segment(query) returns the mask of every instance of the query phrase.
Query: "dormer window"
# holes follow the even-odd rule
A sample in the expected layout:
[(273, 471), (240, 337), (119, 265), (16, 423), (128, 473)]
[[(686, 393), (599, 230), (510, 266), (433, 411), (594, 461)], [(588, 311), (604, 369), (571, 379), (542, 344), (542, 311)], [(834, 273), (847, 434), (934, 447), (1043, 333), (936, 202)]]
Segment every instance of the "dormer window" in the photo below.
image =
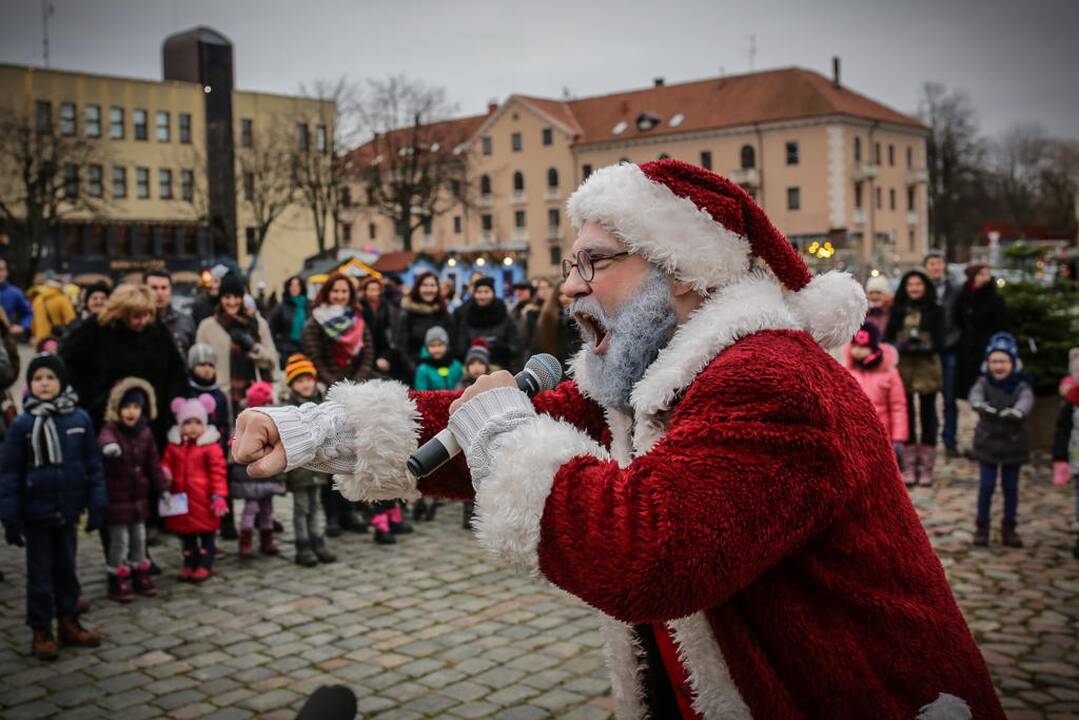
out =
[(638, 115), (636, 122), (639, 131), (644, 132), (648, 131), (659, 125), (662, 119), (660, 116), (654, 113), (646, 112)]

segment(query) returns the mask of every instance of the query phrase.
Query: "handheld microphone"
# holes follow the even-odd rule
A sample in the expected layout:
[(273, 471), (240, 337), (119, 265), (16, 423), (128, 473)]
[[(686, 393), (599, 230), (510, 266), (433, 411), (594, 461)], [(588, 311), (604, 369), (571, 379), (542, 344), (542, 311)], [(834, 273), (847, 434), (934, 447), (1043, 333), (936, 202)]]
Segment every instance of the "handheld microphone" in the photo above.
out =
[[(407, 460), (408, 471), (416, 478), (426, 477), (456, 456), (461, 450), (450, 430), (446, 428), (430, 439)], [(561, 364), (554, 356), (545, 353), (531, 356), (522, 371), (515, 375), (517, 387), (531, 398), (538, 393), (554, 389), (562, 378)]]

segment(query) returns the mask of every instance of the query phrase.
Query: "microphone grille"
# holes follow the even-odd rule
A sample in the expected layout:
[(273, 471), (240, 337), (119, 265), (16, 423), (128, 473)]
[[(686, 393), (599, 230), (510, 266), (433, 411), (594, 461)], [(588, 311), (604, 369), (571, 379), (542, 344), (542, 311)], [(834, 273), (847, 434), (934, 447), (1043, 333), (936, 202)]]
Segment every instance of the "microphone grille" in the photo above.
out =
[(527, 362), (525, 368), (535, 374), (540, 384), (540, 391), (548, 391), (554, 389), (562, 379), (562, 367), (557, 358), (550, 354), (542, 353), (531, 356)]

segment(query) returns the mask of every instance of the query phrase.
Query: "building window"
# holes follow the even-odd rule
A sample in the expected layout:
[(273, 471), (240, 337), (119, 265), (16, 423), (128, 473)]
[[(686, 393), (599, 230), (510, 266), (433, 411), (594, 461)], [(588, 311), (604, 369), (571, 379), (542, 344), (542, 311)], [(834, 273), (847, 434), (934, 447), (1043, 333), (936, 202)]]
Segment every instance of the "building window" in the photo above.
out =
[(191, 115), (188, 113), (180, 113), (178, 121), (179, 127), (179, 139), (180, 143), (187, 144), (191, 144)]
[(513, 176), (513, 190), (516, 192), (524, 192), (524, 176), (520, 171), (516, 171)]
[(512, 151), (517, 152), (522, 151), (523, 147), (523, 143), (522, 134), (519, 132), (514, 132), (511, 136), (511, 145)]
[(484, 156), (488, 156), (492, 155), (492, 141), (489, 136), (485, 136), (481, 139), (482, 153)]
[(874, 164), (881, 165), (881, 143), (875, 143), (874, 148)]
[(710, 170), (712, 169), (712, 153), (709, 151), (702, 151), (700, 154), (700, 166), (705, 169)]
[(788, 210), (800, 210), (800, 187), (787, 187), (787, 206)]
[(491, 231), (493, 228), (493, 215), (485, 213), (481, 215), (481, 226), (484, 231)]
[(795, 165), (799, 164), (799, 150), (797, 141), (786, 142), (786, 165)]
[(249, 226), (245, 228), (245, 250), (246, 254), (251, 255), (257, 254), (258, 250), (258, 245), (256, 229), (257, 228)]
[(461, 184), (460, 180), (454, 179), (450, 179), (450, 189), (451, 193), (454, 198), (461, 198)]
[(172, 184), (172, 171), (169, 169), (159, 169), (159, 197), (162, 199), (173, 199)]
[(670, 158), (669, 154), (665, 153), (661, 153), (658, 158), (660, 160), (665, 160)]
[(862, 146), (860, 137), (855, 137), (853, 141), (853, 159), (855, 163), (861, 163), (862, 157)]
[(148, 114), (146, 110), (142, 109), (135, 109), (133, 112), (133, 136), (135, 140), (144, 141), (148, 140)]
[(142, 199), (148, 199), (150, 195), (149, 186), (149, 168), (140, 167), (136, 169), (137, 198)]
[(194, 176), (193, 171), (181, 169), (180, 173), (181, 187), (181, 199), (188, 202), (193, 202), (194, 194)]
[(352, 225), (349, 223), (342, 223), (341, 227), (342, 241), (346, 247), (351, 246), (352, 238), (351, 234), (352, 232)]
[(916, 234), (915, 230), (909, 230), (908, 237), (908, 245), (910, 253), (914, 253), (916, 245)]
[(126, 198), (127, 194), (126, 177), (126, 168), (122, 166), (113, 166), (112, 173), (112, 194), (114, 198)]
[(882, 201), (882, 189), (878, 186), (875, 190), (875, 205), (877, 210), (882, 209), (883, 206)]
[(582, 167), (582, 181), (587, 178), (593, 173), (593, 169), (591, 164), (584, 164)]
[(863, 187), (861, 183), (856, 183), (854, 187), (854, 203), (856, 208), (861, 209), (863, 206)]
[(377, 228), (375, 223), (372, 222), (368, 224), (368, 234), (370, 240), (375, 240), (377, 236)]
[(248, 201), (252, 201), (254, 197), (254, 172), (243, 172), (242, 183), (244, 200)]
[(909, 169), (914, 167), (913, 158), (913, 150), (912, 146), (907, 146), (906, 151), (906, 158), (907, 168)]
[(755, 168), (755, 148), (751, 145), (746, 145), (742, 146), (740, 153), (740, 165), (741, 169), (750, 169)]
[(60, 104), (59, 121), (59, 128), (61, 136), (74, 136), (76, 133), (76, 107), (74, 103), (65, 102)]
[(351, 192), (350, 187), (346, 185), (347, 186), (342, 187), (341, 192), (340, 203), (342, 208), (350, 208), (352, 205), (351, 196)]
[(156, 138), (158, 142), (169, 142), (170, 138), (170, 113), (166, 111), (158, 111), (155, 115)]
[(524, 210), (516, 210), (515, 213), (515, 227), (521, 229), (526, 228), (526, 215)]
[(453, 230), (455, 234), (460, 234), (462, 231), (462, 218), (459, 214), (453, 217)]
[(558, 188), (559, 184), (559, 175), (557, 169), (552, 167), (548, 169), (547, 176), (547, 184), (548, 188), (553, 189)]
[(486, 175), (481, 176), (480, 183), (480, 192), (481, 196), (487, 196), (491, 194), (491, 181), (489, 176), (485, 174)]
[(550, 264), (554, 266), (560, 266), (562, 261), (562, 254), (560, 246), (551, 246), (549, 249), (549, 254)]
[(325, 125), (316, 125), (316, 148), (318, 152), (326, 152), (328, 148), (327, 135), (327, 129)]
[(550, 228), (559, 228), (561, 223), (561, 216), (559, 208), (550, 208), (548, 211), (548, 224)]
[(38, 133), (50, 132), (52, 128), (51, 111), (51, 103), (48, 101), (42, 101), (38, 100), (35, 105), (35, 127)]
[(125, 135), (124, 124), (125, 126), (124, 115), (124, 109), (119, 107), (110, 107), (110, 139), (123, 139)]
[(78, 166), (73, 163), (68, 163), (64, 165), (64, 194), (67, 199), (74, 199), (78, 198), (79, 180)]
[(894, 188), (890, 188), (889, 191), (889, 202), (891, 211), (896, 209), (896, 192)]
[(298, 149), (301, 151), (307, 151), (309, 147), (309, 127), (304, 123), (299, 123), (297, 126), (297, 139)]
[(890, 144), (888, 146), (888, 159), (889, 165), (894, 167), (895, 163), (895, 149), (894, 145)]
[(544, 128), (542, 131), (542, 142), (543, 146), (551, 146), (553, 143), (553, 132), (551, 128)]
[(85, 136), (89, 138), (96, 138), (100, 137), (101, 131), (101, 113), (100, 106), (96, 105), (89, 105), (84, 108), (84, 126)]
[(253, 121), (249, 118), (241, 118), (241, 147), (249, 148), (253, 146)]
[(99, 164), (93, 164), (88, 166), (88, 194), (92, 197), (98, 198), (103, 197), (103, 167)]
[(907, 210), (915, 210), (915, 188), (912, 186), (907, 188)]

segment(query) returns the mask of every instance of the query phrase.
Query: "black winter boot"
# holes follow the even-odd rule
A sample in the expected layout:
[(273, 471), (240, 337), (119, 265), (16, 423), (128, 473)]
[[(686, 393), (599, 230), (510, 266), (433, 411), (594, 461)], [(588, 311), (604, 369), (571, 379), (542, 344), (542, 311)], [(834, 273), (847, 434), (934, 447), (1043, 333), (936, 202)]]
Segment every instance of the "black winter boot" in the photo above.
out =
[(983, 547), (988, 546), (989, 542), (989, 520), (977, 520), (976, 529), (973, 537), (972, 544), (976, 546)]
[(374, 535), (374, 542), (383, 545), (391, 545), (397, 543), (395, 536), (391, 531), (382, 531), (376, 529)]
[(422, 522), (426, 516), (428, 511), (426, 502), (424, 498), (420, 498), (413, 503), (412, 512), (414, 522)]
[(318, 559), (313, 550), (311, 542), (307, 540), (296, 539), (295, 543), (296, 551), (295, 563), (304, 567), (315, 567), (318, 563)]
[(1008, 547), (1015, 548), (1020, 548), (1024, 547), (1023, 543), (1016, 531), (1016, 519), (1009, 520), (1005, 519), (1002, 524), (1002, 544)]
[(337, 556), (327, 549), (324, 538), (316, 536), (311, 538), (311, 543), (314, 554), (319, 562), (326, 564), (336, 562)]

